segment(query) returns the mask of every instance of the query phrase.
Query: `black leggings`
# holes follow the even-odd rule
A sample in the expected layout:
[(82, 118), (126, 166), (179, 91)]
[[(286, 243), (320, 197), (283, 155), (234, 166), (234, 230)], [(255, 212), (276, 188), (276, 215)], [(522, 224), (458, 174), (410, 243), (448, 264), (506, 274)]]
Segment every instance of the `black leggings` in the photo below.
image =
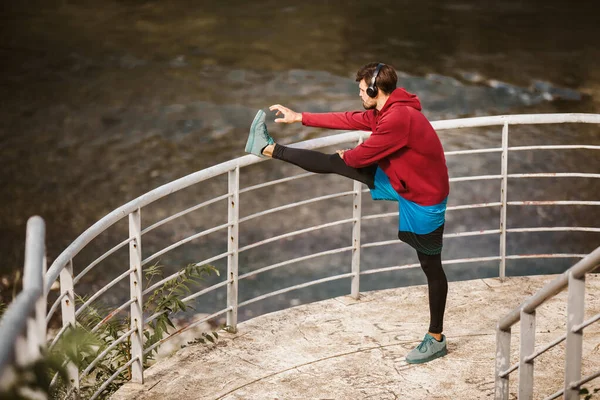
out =
[[(313, 173), (334, 173), (366, 184), (369, 188), (373, 189), (375, 175), (377, 164), (362, 168), (354, 168), (347, 166), (337, 153), (327, 154), (315, 151), (291, 148), (276, 143), (272, 158), (288, 162)], [(441, 254), (429, 255), (416, 251), (422, 268), (427, 278), (429, 296), (430, 322), (429, 333), (443, 333), (443, 320), (448, 289), (447, 279), (441, 264)]]

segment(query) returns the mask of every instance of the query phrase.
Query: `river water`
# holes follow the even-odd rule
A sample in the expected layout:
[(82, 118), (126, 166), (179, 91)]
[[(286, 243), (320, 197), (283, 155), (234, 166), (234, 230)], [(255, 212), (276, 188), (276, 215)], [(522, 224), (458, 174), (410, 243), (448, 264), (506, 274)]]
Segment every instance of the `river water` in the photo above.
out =
[[(386, 1), (304, 2), (284, 1), (231, 2), (153, 1), (65, 1), (4, 5), (1, 12), (2, 58), (0, 125), (0, 200), (0, 246), (3, 295), (7, 299), (12, 274), (22, 266), (26, 218), (37, 213), (46, 219), (49, 263), (88, 226), (122, 204), (169, 181), (242, 155), (249, 124), (257, 110), (278, 102), (300, 111), (322, 112), (361, 109), (354, 77), (355, 71), (366, 62), (379, 61), (393, 65), (399, 72), (399, 85), (419, 95), (430, 120), (472, 116), (544, 112), (600, 112), (600, 49), (597, 44), (600, 31), (591, 2), (575, 6), (561, 1)], [(349, 217), (349, 198), (241, 225), (240, 245), (297, 228)], [(277, 261), (350, 244), (348, 225), (313, 237), (306, 236), (240, 254), (240, 271), (247, 272)], [(279, 270), (240, 282), (242, 300), (275, 288), (348, 271), (349, 255), (340, 255)], [(277, 204), (351, 188), (350, 182), (322, 175), (305, 179), (274, 190), (242, 196), (242, 216)], [(520, 152), (509, 159), (510, 172), (598, 172), (600, 163), (594, 151), (536, 153)], [(522, 182), (509, 187), (510, 200), (598, 199), (598, 181), (551, 179)], [(509, 212), (509, 226), (588, 226), (600, 216), (598, 207), (523, 207)], [(509, 241), (510, 253), (550, 252), (560, 242), (559, 252), (586, 253), (598, 245), (598, 233), (520, 235)], [(518, 127), (510, 144), (600, 144), (598, 127)], [(149, 234), (143, 245), (145, 257), (174, 241), (224, 221), (225, 210), (217, 206)], [(184, 191), (143, 210), (143, 226), (225, 191), (224, 182), (216, 180)], [(349, 281), (343, 280), (256, 304), (241, 311), (241, 319), (289, 304), (296, 304), (349, 292)], [(167, 272), (225, 251), (223, 237), (205, 238), (159, 259)], [(499, 129), (483, 129), (440, 133), (445, 150), (499, 146)], [(497, 210), (448, 213), (447, 232), (498, 228)], [(399, 245), (365, 249), (362, 266), (367, 269), (415, 262), (412, 251)], [(450, 205), (499, 200), (499, 189), (497, 183), (453, 184)], [(447, 159), (451, 176), (499, 173), (500, 164), (497, 155)], [(476, 239), (447, 241), (444, 258), (494, 254), (498, 247), (497, 235)], [(122, 272), (127, 264), (126, 254), (101, 264), (82, 280), (81, 292), (92, 291)], [(77, 271), (124, 238), (126, 221), (99, 238), (74, 261)], [(424, 282), (419, 270), (366, 276), (363, 280), (364, 290)], [(242, 174), (242, 185), (301, 172), (292, 167), (267, 161)], [(276, 126), (270, 122), (269, 128), (278, 141), (289, 143), (334, 133), (300, 126)], [(574, 260), (547, 261), (509, 262), (510, 274), (559, 272)], [(497, 263), (446, 268), (452, 280), (497, 274)], [(395, 220), (364, 224), (364, 241), (394, 240)], [(393, 211), (393, 205), (366, 201), (362, 204), (366, 213)], [(198, 305), (201, 311), (223, 303), (221, 291)], [(114, 288), (113, 299), (127, 295), (122, 287)]]

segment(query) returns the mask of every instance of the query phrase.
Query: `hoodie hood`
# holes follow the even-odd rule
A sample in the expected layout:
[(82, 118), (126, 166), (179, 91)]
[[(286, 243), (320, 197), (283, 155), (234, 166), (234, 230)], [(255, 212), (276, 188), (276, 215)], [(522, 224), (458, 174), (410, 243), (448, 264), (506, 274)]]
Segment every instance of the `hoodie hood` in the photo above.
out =
[(391, 94), (384, 106), (380, 112), (384, 112), (385, 111), (394, 104), (398, 104), (400, 106), (408, 106), (413, 108), (419, 111), (422, 109), (421, 104), (419, 99), (416, 95), (411, 93), (407, 91), (403, 88), (396, 88)]

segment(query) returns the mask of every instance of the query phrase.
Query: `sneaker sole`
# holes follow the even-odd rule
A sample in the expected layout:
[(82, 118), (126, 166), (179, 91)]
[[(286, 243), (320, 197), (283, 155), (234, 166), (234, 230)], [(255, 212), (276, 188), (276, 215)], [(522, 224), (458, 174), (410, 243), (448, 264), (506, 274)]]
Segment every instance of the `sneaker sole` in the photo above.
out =
[(420, 364), (429, 362), (436, 359), (444, 356), (447, 355), (447, 348), (445, 348), (426, 358), (422, 359), (414, 360), (410, 360), (406, 359), (406, 362), (410, 364)]
[(246, 144), (245, 151), (245, 152), (253, 154), (252, 152), (252, 148), (254, 144), (255, 132), (256, 126), (259, 121), (264, 113), (261, 109), (256, 115), (251, 125), (250, 133)]

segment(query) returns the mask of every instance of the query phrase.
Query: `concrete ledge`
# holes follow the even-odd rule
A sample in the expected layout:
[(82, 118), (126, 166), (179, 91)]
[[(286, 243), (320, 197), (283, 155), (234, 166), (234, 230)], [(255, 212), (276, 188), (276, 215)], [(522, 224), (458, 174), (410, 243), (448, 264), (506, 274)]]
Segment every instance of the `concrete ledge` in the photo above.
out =
[[(196, 345), (179, 350), (175, 355), (146, 370), (144, 385), (126, 384), (111, 399), (179, 399), (438, 399), (471, 399), (494, 398), (495, 326), (499, 319), (556, 276), (512, 277), (501, 284), (498, 279), (476, 280), (450, 283), (445, 324), (449, 355), (424, 365), (409, 365), (403, 360), (406, 353), (419, 343), (428, 327), (427, 287), (419, 286), (364, 293), (358, 301), (346, 296), (301, 306), (261, 316), (241, 324), (237, 335), (222, 333), (217, 345)], [(564, 343), (535, 360), (535, 398), (542, 398), (561, 388), (564, 364)], [(566, 323), (566, 292), (562, 292), (537, 311), (536, 349), (564, 334)], [(585, 329), (583, 375), (600, 370), (600, 322)], [(586, 283), (586, 319), (600, 312), (600, 274), (589, 274)], [(513, 329), (511, 364), (517, 361), (519, 327)], [(518, 375), (513, 373), (511, 377), (511, 398), (516, 398)], [(587, 387), (600, 387), (600, 381), (594, 380)]]

